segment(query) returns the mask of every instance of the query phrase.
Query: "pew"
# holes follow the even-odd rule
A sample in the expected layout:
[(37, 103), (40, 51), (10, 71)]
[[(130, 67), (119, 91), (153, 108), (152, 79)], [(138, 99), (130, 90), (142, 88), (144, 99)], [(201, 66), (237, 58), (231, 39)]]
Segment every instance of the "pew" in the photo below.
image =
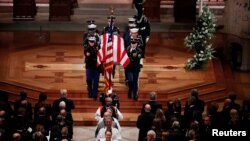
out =
[(49, 21), (70, 21), (71, 19), (70, 15), (71, 17), (72, 4), (72, 0), (50, 0), (49, 5)]
[(35, 15), (36, 17), (37, 9), (35, 0), (13, 0), (13, 20), (34, 20)]

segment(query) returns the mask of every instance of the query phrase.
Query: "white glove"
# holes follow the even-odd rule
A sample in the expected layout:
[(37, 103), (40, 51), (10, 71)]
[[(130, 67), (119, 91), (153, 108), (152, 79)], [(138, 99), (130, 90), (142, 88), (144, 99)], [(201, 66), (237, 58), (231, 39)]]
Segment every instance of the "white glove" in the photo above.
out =
[(146, 44), (149, 40), (149, 35), (146, 39)]

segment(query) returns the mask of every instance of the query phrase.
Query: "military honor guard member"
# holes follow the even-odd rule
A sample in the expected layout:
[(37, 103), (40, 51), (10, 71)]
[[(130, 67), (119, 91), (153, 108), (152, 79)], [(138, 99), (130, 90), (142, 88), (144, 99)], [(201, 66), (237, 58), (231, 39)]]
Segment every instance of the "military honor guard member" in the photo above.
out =
[(95, 37), (96, 39), (96, 43), (98, 46), (99, 47), (100, 47), (101, 39), (97, 29), (97, 24), (96, 26), (95, 21), (88, 21), (88, 29), (86, 30), (88, 30), (85, 34), (84, 32), (83, 41), (83, 46), (86, 45), (88, 45), (88, 38), (91, 37)]
[(88, 93), (89, 97), (91, 97), (97, 100), (98, 86), (100, 74), (100, 70), (98, 66), (97, 65), (97, 56), (98, 50), (99, 48), (95, 37), (91, 36), (92, 37), (88, 37), (88, 43), (85, 47), (84, 45), (85, 64), (86, 72), (86, 78)]
[[(137, 43), (137, 47), (141, 49), (143, 45), (143, 41), (141, 35), (138, 34), (138, 30), (140, 29), (134, 27), (129, 29), (130, 32), (129, 39), (128, 39), (123, 42), (127, 42), (125, 44), (129, 46), (125, 47), (126, 48), (131, 45), (131, 41), (136, 41)], [(125, 75), (125, 82), (127, 86), (128, 84), (128, 79), (127, 72), (127, 68), (124, 69)], [(139, 65), (142, 67), (142, 64)]]
[(142, 51), (138, 46), (138, 41), (136, 39), (132, 39), (131, 41), (131, 45), (127, 48), (127, 53), (130, 59), (130, 64), (126, 67), (128, 82), (128, 88), (129, 86), (128, 93), (128, 98), (132, 98), (132, 96), (134, 100), (137, 100), (138, 98), (138, 86), (139, 74), (141, 69), (140, 62), (142, 55)]
[(135, 7), (137, 11), (137, 15), (139, 19), (142, 15), (143, 13), (143, 3), (147, 0), (133, 0), (133, 4)]
[(108, 33), (110, 33), (112, 30), (112, 33), (110, 34), (115, 35), (120, 35), (120, 29), (119, 28), (115, 26), (115, 18), (116, 20), (115, 16), (111, 15), (107, 17), (108, 21), (108, 24), (105, 28), (104, 26), (103, 34)]
[(141, 17), (137, 17), (137, 22), (136, 20), (137, 26), (139, 29), (138, 33), (142, 36), (143, 45), (141, 46), (142, 52), (142, 58), (140, 63), (143, 67), (143, 60), (145, 57), (145, 53), (146, 45), (149, 40), (151, 29), (150, 21), (149, 20), (143, 12)]
[(136, 19), (133, 17), (129, 18), (128, 19), (128, 24), (125, 28), (125, 31), (123, 35), (124, 43), (124, 47), (127, 48), (130, 44), (131, 34), (130, 29), (135, 28), (136, 28)]

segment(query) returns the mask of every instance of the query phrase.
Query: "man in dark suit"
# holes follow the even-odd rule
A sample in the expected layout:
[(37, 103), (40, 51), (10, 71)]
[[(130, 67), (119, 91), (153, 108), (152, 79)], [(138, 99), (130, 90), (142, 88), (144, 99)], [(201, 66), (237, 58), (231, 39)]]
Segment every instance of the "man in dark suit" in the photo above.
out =
[(157, 109), (162, 109), (162, 107), (161, 103), (160, 103), (156, 101), (156, 97), (157, 93), (153, 91), (151, 93), (150, 91), (149, 97), (150, 99), (147, 103), (143, 104), (143, 106), (141, 112), (142, 113), (146, 112), (144, 110), (146, 104), (149, 104), (151, 107), (151, 111), (154, 115), (156, 113)]
[(60, 111), (59, 105), (61, 101), (64, 101), (66, 103), (66, 107), (65, 110), (70, 113), (71, 113), (71, 110), (75, 108), (75, 107), (74, 103), (71, 99), (67, 98), (67, 90), (65, 89), (61, 89), (60, 92), (60, 98), (56, 100), (53, 102), (53, 106), (52, 108), (55, 113), (58, 112), (58, 113), (60, 112), (59, 109)]
[(145, 112), (140, 114), (138, 117), (137, 122), (136, 124), (138, 129), (139, 129), (139, 136), (138, 141), (143, 141), (146, 136), (147, 136), (147, 132), (151, 129), (153, 120), (154, 118), (154, 114), (150, 112), (151, 110), (151, 106), (148, 104), (146, 104), (144, 110)]
[(25, 91), (21, 91), (20, 94), (20, 99), (15, 101), (14, 104), (14, 112), (15, 116), (17, 115), (18, 111), (19, 108), (21, 107), (25, 109), (26, 111), (25, 117), (26, 116), (30, 119), (32, 120), (33, 119), (33, 115), (32, 106), (30, 102), (28, 102), (27, 97), (27, 92)]
[(13, 116), (14, 112), (10, 103), (9, 102), (9, 96), (8, 98), (9, 94), (8, 93), (0, 90), (0, 111), (3, 110), (5, 111), (5, 117), (7, 118), (4, 118), (8, 120), (11, 119)]
[(201, 113), (203, 113), (204, 112), (205, 102), (199, 98), (199, 93), (198, 89), (192, 89), (191, 92), (191, 96), (194, 96), (196, 99), (196, 104), (198, 107)]
[(200, 126), (200, 137), (202, 141), (211, 141), (212, 139), (212, 130), (214, 127), (212, 125), (211, 120), (209, 116), (205, 116), (203, 119), (203, 121)]

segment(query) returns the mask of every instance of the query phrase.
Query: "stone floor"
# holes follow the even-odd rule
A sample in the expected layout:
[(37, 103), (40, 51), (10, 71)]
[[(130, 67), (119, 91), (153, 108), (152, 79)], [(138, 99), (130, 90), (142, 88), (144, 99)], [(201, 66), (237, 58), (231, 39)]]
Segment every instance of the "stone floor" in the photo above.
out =
[[(73, 141), (94, 141), (95, 139), (94, 137), (95, 127), (91, 126), (77, 126), (75, 127), (74, 128), (74, 134)], [(137, 128), (135, 127), (122, 127), (122, 132), (121, 130), (122, 137), (122, 141), (136, 141), (138, 138), (138, 132), (139, 132)]]

